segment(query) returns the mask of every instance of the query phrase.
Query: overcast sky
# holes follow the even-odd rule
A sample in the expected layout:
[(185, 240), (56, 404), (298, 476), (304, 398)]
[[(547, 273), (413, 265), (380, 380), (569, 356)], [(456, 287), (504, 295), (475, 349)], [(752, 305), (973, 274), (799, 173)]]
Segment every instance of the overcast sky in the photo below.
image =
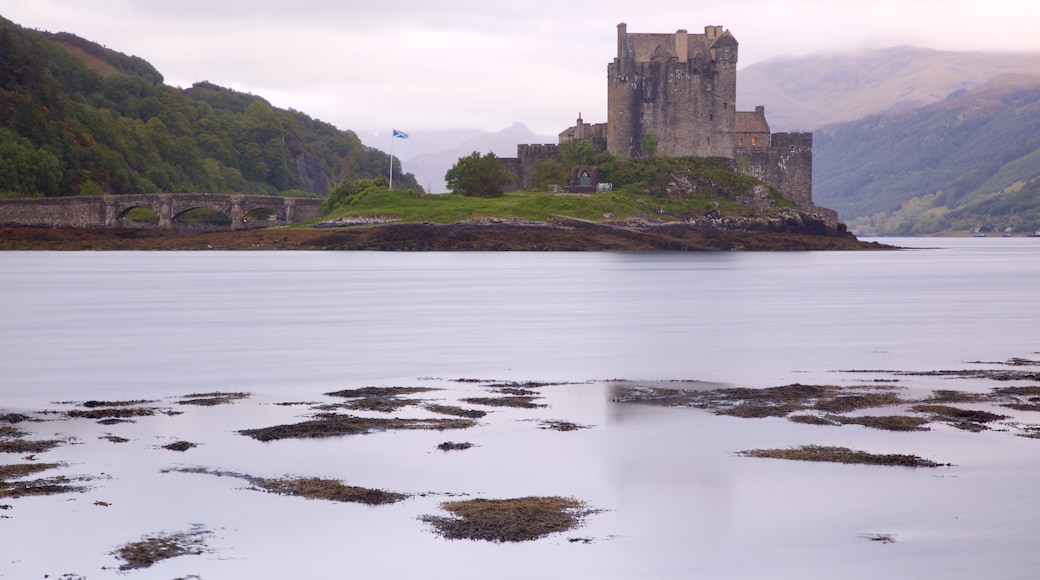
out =
[(616, 24), (626, 21), (629, 32), (703, 32), (704, 25), (723, 25), (740, 41), (740, 68), (773, 57), (908, 44), (947, 50), (1040, 50), (1035, 7), (1024, 0), (861, 0), (855, 3), (831, 0), (622, 1), (614, 0), (227, 0), (0, 0), (0, 15), (25, 27), (55, 32), (66, 31), (151, 62), (171, 85), (185, 87), (202, 80), (264, 97), (278, 107), (296, 109), (345, 129), (379, 132), (463, 128), (497, 131), (519, 120), (537, 133), (553, 135), (571, 125), (580, 111), (587, 122), (606, 121), (606, 65), (616, 54)]

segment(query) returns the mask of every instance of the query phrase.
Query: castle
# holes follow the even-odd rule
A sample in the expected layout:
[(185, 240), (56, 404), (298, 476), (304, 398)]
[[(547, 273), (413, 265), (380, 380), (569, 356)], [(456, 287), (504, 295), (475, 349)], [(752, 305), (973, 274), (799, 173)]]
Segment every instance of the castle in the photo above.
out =
[[(608, 118), (606, 123), (586, 124), (579, 114), (576, 125), (561, 132), (557, 145), (519, 145), (517, 158), (504, 160), (516, 176), (520, 188), (531, 188), (534, 165), (543, 159), (558, 158), (560, 146), (574, 141), (589, 140), (596, 152), (607, 151), (622, 160), (652, 155), (667, 157), (720, 157), (733, 160), (734, 168), (769, 183), (782, 195), (802, 207), (812, 207), (812, 133), (770, 133), (763, 106), (747, 112), (736, 111), (736, 66), (738, 58), (738, 42), (731, 33), (720, 26), (706, 26), (703, 34), (690, 34), (685, 29), (669, 34), (628, 33), (626, 23), (618, 24), (617, 55), (608, 66)], [(581, 181), (569, 185), (583, 188), (589, 186), (588, 175), (583, 174)]]

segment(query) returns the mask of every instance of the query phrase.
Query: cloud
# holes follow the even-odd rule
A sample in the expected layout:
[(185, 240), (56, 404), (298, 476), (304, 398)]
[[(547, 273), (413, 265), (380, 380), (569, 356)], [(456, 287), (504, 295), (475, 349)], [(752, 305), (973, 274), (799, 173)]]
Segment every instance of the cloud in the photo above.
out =
[(723, 4), (661, 0), (645, 7), (618, 0), (527, 1), (413, 0), (362, 2), (355, 0), (179, 0), (173, 3), (144, 0), (4, 0), (4, 16), (26, 26), (73, 33), (153, 63), (171, 84), (183, 86), (203, 80), (263, 96), (277, 106), (297, 109), (346, 129), (381, 131), (394, 124), (413, 129), (467, 127), (496, 130), (521, 120), (538, 133), (553, 134), (571, 124), (580, 110), (588, 122), (605, 121), (605, 65), (615, 56), (616, 24), (625, 20), (630, 32), (671, 32), (681, 27), (696, 33), (706, 25), (723, 25), (740, 40), (741, 67), (779, 55), (800, 55), (823, 50), (852, 50), (865, 45), (915, 44), (943, 49), (1040, 48), (1040, 37), (1032, 31), (1030, 19), (1014, 16), (1022, 10), (1016, 0), (878, 0), (852, 5), (824, 0), (731, 0)]

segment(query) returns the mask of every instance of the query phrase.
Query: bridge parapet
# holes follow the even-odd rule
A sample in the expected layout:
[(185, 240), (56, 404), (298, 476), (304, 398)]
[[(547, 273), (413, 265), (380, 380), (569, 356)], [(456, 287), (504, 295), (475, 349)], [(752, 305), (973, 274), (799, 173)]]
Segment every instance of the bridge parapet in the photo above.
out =
[(239, 194), (235, 195), (195, 193), (153, 194), (83, 197), (62, 197), (0, 200), (0, 224), (58, 227), (97, 228), (119, 228), (127, 212), (136, 207), (148, 207), (158, 218), (158, 228), (175, 230), (177, 217), (192, 209), (209, 208), (223, 213), (231, 218), (231, 229), (240, 229), (248, 215), (260, 209), (266, 209), (274, 212), (282, 218), (277, 223), (289, 224), (312, 219), (317, 216), (322, 200), (317, 198), (300, 198)]

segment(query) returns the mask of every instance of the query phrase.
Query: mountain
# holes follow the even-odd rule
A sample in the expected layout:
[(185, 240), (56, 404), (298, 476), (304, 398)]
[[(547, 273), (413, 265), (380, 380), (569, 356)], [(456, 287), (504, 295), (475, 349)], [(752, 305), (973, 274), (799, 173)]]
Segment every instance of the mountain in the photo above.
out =
[[(516, 122), (511, 126), (496, 132), (477, 131), (467, 132), (463, 138), (451, 144), (445, 137), (449, 135), (457, 135), (457, 132), (428, 132), (409, 135), (407, 142), (395, 145), (395, 155), (400, 156), (405, 167), (415, 175), (417, 181), (429, 192), (446, 192), (445, 174), (459, 159), (476, 151), (482, 154), (493, 153), (499, 157), (516, 157), (518, 144), (543, 143), (557, 143), (557, 137), (537, 135), (522, 123)], [(442, 148), (434, 149), (423, 145), (436, 142), (445, 143)]]
[[(406, 141), (397, 141), (394, 146), (394, 154), (406, 159), (420, 155), (452, 148), (464, 141), (485, 132), (480, 129), (472, 128), (416, 131), (397, 128), (405, 131), (408, 136)], [(391, 141), (391, 129), (380, 133), (356, 131), (358, 137), (367, 146), (386, 151), (390, 151)]]
[(740, 69), (738, 84), (738, 108), (745, 110), (764, 104), (772, 131), (814, 131), (814, 202), (833, 209), (858, 234), (918, 234), (974, 230), (1032, 232), (1040, 227), (1040, 112), (1040, 53), (954, 52), (903, 46), (862, 52), (771, 59)]
[(835, 210), (857, 233), (918, 234), (969, 230), (977, 226), (990, 231), (1032, 232), (1040, 229), (1040, 76), (1002, 75), (972, 90), (957, 90), (941, 102), (895, 114), (875, 115), (853, 122), (820, 129), (814, 133), (814, 201)]
[(750, 110), (764, 104), (772, 131), (807, 131), (838, 123), (853, 121), (871, 115), (908, 110), (943, 100), (954, 91), (976, 88), (992, 79), (1005, 74), (1040, 75), (1040, 53), (997, 53), (941, 51), (908, 46), (840, 54), (816, 54), (803, 57), (774, 58), (747, 66), (738, 72), (738, 109)]
[[(55, 34), (25, 29), (0, 17), (0, 193), (20, 195), (65, 195), (169, 192), (256, 193), (295, 192), (324, 195), (338, 180), (387, 175), (388, 155), (362, 144), (357, 136), (299, 112), (275, 108), (262, 98), (203, 82), (184, 90), (163, 84), (163, 76), (150, 64), (138, 57), (125, 55), (65, 32)], [(395, 185), (419, 188), (412, 175), (402, 175), (396, 165)]]

